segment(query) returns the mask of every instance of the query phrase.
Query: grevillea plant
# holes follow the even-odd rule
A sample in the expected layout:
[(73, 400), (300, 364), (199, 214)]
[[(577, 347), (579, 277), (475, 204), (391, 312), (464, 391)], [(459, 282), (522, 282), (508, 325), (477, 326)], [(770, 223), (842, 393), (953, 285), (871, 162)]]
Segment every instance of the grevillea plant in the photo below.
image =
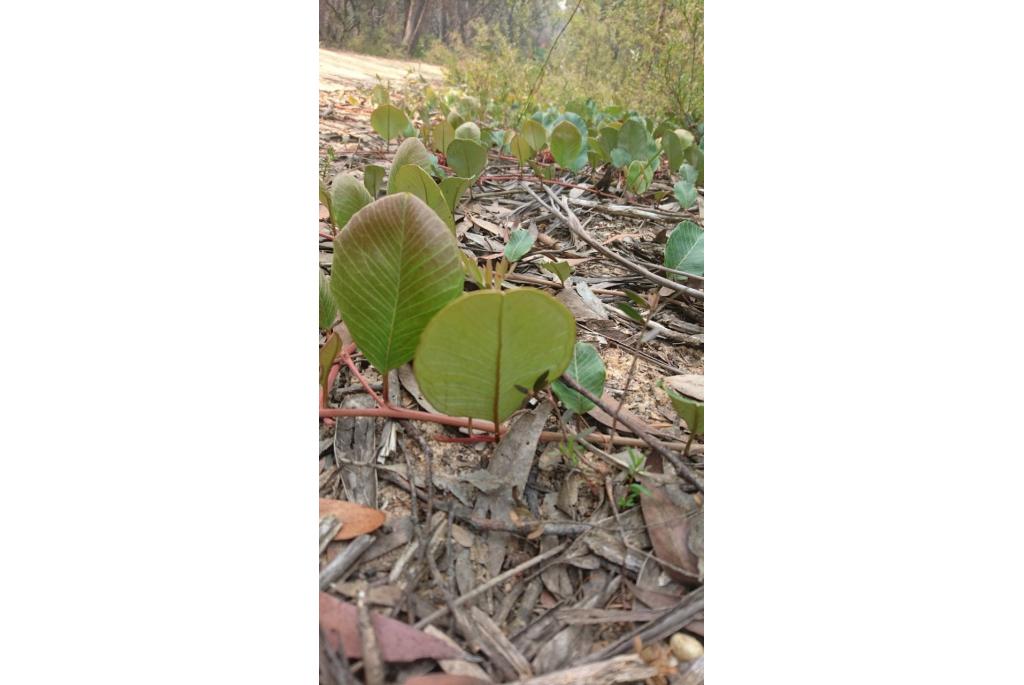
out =
[[(452, 231), (433, 208), (412, 193), (398, 191), (358, 209), (335, 239), (330, 294), (355, 344), (343, 350), (335, 339), (325, 361), (322, 353), (321, 383), (325, 383), (324, 365), (330, 367), (336, 354), (355, 371), (350, 358), (355, 347), (383, 374), (412, 360), (414, 373), (425, 398), (438, 410), (450, 416), (490, 420), (496, 427), (524, 405), (524, 400), (562, 375), (574, 357), (575, 322), (568, 308), (543, 291), (523, 287), (505, 291), (490, 288), (463, 294), (463, 262)], [(424, 418), (406, 410), (389, 407), (377, 396), (385, 415)], [(500, 287), (500, 279), (487, 274), (486, 285)], [(512, 256), (519, 256), (531, 246), (523, 241)], [(399, 171), (420, 170), (414, 165), (404, 165)]]

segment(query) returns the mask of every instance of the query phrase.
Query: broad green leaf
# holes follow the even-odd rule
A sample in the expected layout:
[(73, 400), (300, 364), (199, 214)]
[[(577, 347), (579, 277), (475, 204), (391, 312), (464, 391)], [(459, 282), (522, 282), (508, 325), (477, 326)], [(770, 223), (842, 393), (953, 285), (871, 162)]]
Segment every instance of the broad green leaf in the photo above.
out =
[[(577, 342), (569, 366), (564, 373), (576, 380), (579, 385), (598, 397), (602, 396), (605, 380), (605, 367), (598, 352), (591, 344), (583, 342)], [(578, 392), (570, 388), (560, 380), (552, 382), (552, 389), (565, 406), (578, 414), (583, 414), (594, 408), (595, 404)]]
[(455, 130), (449, 122), (445, 120), (435, 125), (432, 129), (432, 143), (433, 149), (437, 150), (444, 154), (452, 141), (455, 137)]
[(455, 170), (458, 176), (465, 178), (474, 178), (486, 167), (487, 159), (486, 150), (479, 144), (467, 139), (454, 139), (447, 149), (447, 156), (448, 166)]
[(648, 162), (657, 152), (657, 148), (650, 133), (642, 122), (635, 118), (629, 118), (619, 129), (615, 148), (611, 150), (611, 158), (616, 167), (622, 168), (627, 166), (633, 161), (639, 161)]
[(672, 131), (668, 131), (661, 138), (663, 150), (669, 163), (670, 170), (678, 169), (684, 161), (684, 148), (678, 136)]
[(533, 119), (529, 119), (523, 123), (520, 133), (526, 140), (534, 151), (538, 151), (543, 148), (547, 140), (547, 134), (543, 125)]
[(394, 139), (409, 126), (410, 122), (404, 112), (389, 104), (382, 104), (373, 111), (370, 121), (372, 128), (383, 138), (387, 141)]
[(699, 401), (688, 398), (676, 392), (661, 381), (657, 384), (664, 390), (669, 397), (677, 414), (685, 422), (690, 433), (697, 435), (704, 435), (704, 403)]
[(430, 207), (412, 194), (400, 192), (377, 200), (357, 213), (336, 239), (330, 285), (335, 302), (360, 351), (382, 374), (411, 360), (423, 329), (432, 317), (462, 291), (463, 274), (455, 239), (450, 230)]
[(331, 329), (337, 317), (337, 308), (335, 304), (329, 288), (329, 278), (320, 270), (319, 289), (319, 327), (322, 331)]
[(510, 143), (510, 152), (516, 157), (520, 164), (524, 164), (533, 157), (534, 151), (529, 142), (523, 134), (515, 134)]
[(628, 189), (632, 192), (638, 195), (646, 191), (653, 179), (654, 168), (654, 164), (636, 160), (629, 163), (627, 170), (626, 179)]
[(472, 140), (477, 143), (481, 143), (481, 131), (475, 122), (465, 122), (455, 129), (455, 138), (462, 139)]
[(396, 193), (395, 184), (396, 172), (406, 165), (414, 165), (425, 171), (429, 171), (431, 167), (432, 157), (418, 138), (407, 138), (401, 144), (396, 152), (391, 168), (391, 175), (388, 182), (387, 194)]
[(546, 262), (539, 264), (542, 268), (556, 275), (563, 284), (569, 277), (572, 271), (572, 267), (567, 261), (561, 261), (557, 262)]
[(684, 179), (677, 182), (673, 187), (674, 196), (679, 203), (681, 209), (687, 209), (691, 207), (696, 203), (698, 195), (695, 186), (690, 182)]
[(550, 138), (550, 146), (553, 157), (560, 166), (574, 170), (580, 168), (572, 166), (576, 163), (582, 149), (582, 138), (579, 130), (572, 122), (564, 120), (553, 129)]
[(363, 177), (364, 185), (372, 198), (376, 198), (377, 192), (379, 191), (385, 175), (385, 168), (381, 166), (373, 164), (368, 164), (364, 169), (364, 175)]
[(575, 335), (575, 321), (567, 308), (548, 294), (536, 290), (520, 288), (508, 291), (486, 290), (465, 294), (440, 311), (429, 323), (423, 333), (415, 355), (414, 372), (424, 397), (437, 409), (449, 415), (503, 421), (523, 405), (526, 396), (516, 387), (533, 388), (538, 380), (550, 381), (560, 376), (570, 362)]
[(454, 234), (455, 228), (452, 213), (444, 196), (433, 179), (419, 167), (413, 164), (408, 164), (401, 167), (392, 177), (392, 183), (389, 183), (389, 194), (404, 192), (410, 193), (422, 200), (440, 217)]
[(504, 255), (509, 262), (517, 262), (526, 254), (534, 244), (535, 238), (528, 230), (519, 228), (512, 231), (509, 237), (509, 241), (505, 248)]
[(353, 215), (373, 200), (363, 184), (352, 175), (339, 175), (333, 179), (330, 191), (330, 202), (331, 219), (334, 226), (340, 230), (347, 224)]
[[(664, 266), (696, 275), (704, 275), (704, 231), (692, 221), (683, 221), (678, 224), (669, 237), (665, 249)], [(677, 280), (683, 277), (672, 274)]]
[(443, 178), (440, 184), (440, 190), (444, 196), (450, 212), (454, 215), (455, 209), (462, 194), (472, 183), (472, 179), (455, 176)]

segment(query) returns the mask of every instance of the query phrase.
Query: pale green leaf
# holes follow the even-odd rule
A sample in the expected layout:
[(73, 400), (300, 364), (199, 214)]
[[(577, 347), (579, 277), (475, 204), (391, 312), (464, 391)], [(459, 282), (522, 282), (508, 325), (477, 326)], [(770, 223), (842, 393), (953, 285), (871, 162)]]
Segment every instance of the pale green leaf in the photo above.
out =
[(533, 156), (534, 151), (527, 139), (521, 134), (515, 134), (510, 143), (509, 147), (512, 155), (516, 157), (520, 164), (525, 164)]
[(387, 372), (410, 360), (424, 328), (434, 315), (462, 292), (463, 274), (455, 239), (450, 230), (431, 208), (412, 194), (400, 192), (377, 200), (357, 213), (336, 239), (330, 285), (335, 302), (360, 351), (380, 372)]
[[(704, 275), (704, 231), (694, 223), (687, 220), (679, 223), (668, 238), (665, 249), (664, 266), (680, 271), (700, 276)], [(682, 277), (672, 275), (678, 279)]]
[(481, 141), (481, 131), (477, 124), (473, 122), (465, 122), (455, 129), (455, 139), (465, 139), (480, 143)]
[(546, 262), (539, 264), (542, 268), (556, 275), (563, 284), (569, 277), (572, 271), (572, 267), (567, 261), (560, 261), (556, 262)]
[(529, 119), (523, 123), (520, 132), (521, 134), (529, 144), (533, 151), (538, 151), (543, 148), (547, 140), (547, 134), (543, 125), (533, 119)]
[(385, 168), (378, 165), (371, 164), (364, 166), (364, 175), (363, 177), (364, 185), (372, 198), (375, 198), (382, 184), (385, 174)]
[[(602, 360), (596, 349), (591, 344), (583, 342), (577, 342), (574, 349), (574, 353), (569, 365), (564, 374), (573, 378), (579, 385), (598, 397), (602, 396), (605, 380), (606, 371)], [(568, 387), (560, 380), (552, 382), (552, 390), (567, 408), (579, 414), (583, 414), (594, 408), (595, 404), (578, 392)]]
[(363, 184), (352, 175), (339, 175), (334, 178), (330, 190), (330, 203), (331, 219), (334, 226), (340, 230), (345, 226), (353, 215), (362, 208), (372, 202), (372, 198)]
[(388, 141), (392, 140), (405, 130), (410, 124), (408, 117), (399, 109), (389, 104), (381, 104), (375, 109), (371, 115), (370, 122), (373, 129), (383, 138)]
[(534, 244), (535, 238), (528, 230), (519, 228), (514, 230), (510, 233), (509, 240), (504, 252), (504, 256), (508, 261), (513, 263), (518, 261), (526, 254)]
[(473, 179), (454, 176), (443, 178), (440, 184), (440, 189), (445, 198), (447, 204), (451, 213), (454, 215), (455, 209), (462, 194), (472, 183)]
[(446, 151), (448, 166), (455, 170), (458, 176), (465, 178), (475, 178), (486, 167), (487, 159), (486, 150), (479, 144), (467, 139), (454, 139)]
[(654, 165), (643, 161), (634, 160), (628, 165), (626, 176), (627, 187), (632, 192), (639, 195), (646, 191), (653, 179)]
[(465, 294), (436, 315), (423, 332), (414, 363), (414, 371), (421, 390), (428, 401), (439, 410), (449, 415), (503, 421), (522, 406), (526, 397), (519, 388), (534, 388), (539, 379), (543, 383), (559, 377), (571, 360), (575, 333), (575, 321), (567, 308), (551, 296), (536, 290), (521, 288), (509, 291), (486, 290)]
[(330, 291), (329, 280), (327, 276), (320, 270), (319, 289), (319, 328), (322, 330), (328, 330), (332, 327), (337, 318), (337, 309)]
[(583, 141), (579, 129), (570, 121), (564, 120), (553, 129), (550, 139), (550, 147), (552, 155), (557, 163), (562, 167), (575, 170), (579, 167), (574, 167), (581, 153)]
[(704, 403), (684, 396), (676, 392), (661, 381), (657, 384), (664, 390), (669, 397), (677, 414), (685, 422), (690, 433), (697, 435), (704, 435)]
[(407, 138), (400, 145), (394, 157), (391, 167), (391, 175), (388, 182), (387, 194), (395, 193), (395, 183), (396, 171), (407, 165), (414, 165), (428, 173), (431, 168), (433, 158), (418, 138)]
[(445, 120), (436, 124), (432, 129), (432, 143), (433, 149), (440, 151), (442, 153), (446, 153), (448, 146), (455, 138), (455, 130), (452, 125)]
[(661, 138), (663, 150), (669, 163), (670, 170), (678, 169), (684, 161), (684, 148), (679, 138), (674, 131), (669, 130)]
[(453, 217), (445, 198), (435, 181), (417, 165), (407, 164), (398, 169), (397, 173), (393, 174), (389, 187), (389, 193), (409, 192), (422, 200), (445, 222), (454, 235), (455, 229)]

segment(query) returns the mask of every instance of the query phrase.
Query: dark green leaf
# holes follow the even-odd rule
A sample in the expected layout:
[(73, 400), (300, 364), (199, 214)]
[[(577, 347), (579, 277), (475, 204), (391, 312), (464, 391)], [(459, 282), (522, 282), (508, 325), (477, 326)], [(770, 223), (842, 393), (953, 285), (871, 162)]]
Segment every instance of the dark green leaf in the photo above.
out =
[(583, 139), (578, 128), (571, 122), (566, 120), (558, 124), (552, 131), (550, 141), (551, 152), (556, 161), (561, 166), (575, 171), (583, 165), (576, 166), (582, 150)]
[(386, 169), (380, 165), (368, 164), (364, 169), (364, 174), (363, 179), (364, 185), (372, 198), (375, 198), (383, 182)]

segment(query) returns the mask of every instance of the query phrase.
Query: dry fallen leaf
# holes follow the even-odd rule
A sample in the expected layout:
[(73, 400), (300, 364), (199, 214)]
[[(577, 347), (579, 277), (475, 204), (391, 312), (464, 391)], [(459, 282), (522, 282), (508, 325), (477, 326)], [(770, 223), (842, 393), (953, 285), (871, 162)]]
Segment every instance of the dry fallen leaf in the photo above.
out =
[(491, 685), (491, 681), (485, 680), (470, 676), (464, 675), (458, 675), (443, 673), (438, 673), (411, 677), (404, 681), (404, 685)]
[(319, 512), (321, 518), (329, 514), (334, 516), (342, 522), (342, 527), (335, 537), (334, 540), (348, 540), (373, 531), (380, 527), (385, 521), (386, 515), (382, 511), (346, 501), (320, 498)]
[[(400, 621), (370, 612), (381, 657), (386, 662), (409, 662), (425, 658), (436, 659), (449, 659), (463, 656), (459, 650)], [(340, 638), (346, 658), (359, 659), (362, 655), (362, 645), (357, 624), (357, 610), (355, 605), (342, 601), (327, 593), (320, 591), (320, 623), (323, 628), (330, 648), (336, 649)]]
[(657, 485), (653, 480), (640, 478), (649, 493), (641, 495), (641, 508), (648, 532), (657, 557), (685, 571), (681, 572), (666, 566), (665, 571), (678, 581), (692, 585), (702, 577), (701, 559), (691, 548), (691, 533), (702, 527), (703, 513), (699, 497), (685, 492), (676, 484)]

